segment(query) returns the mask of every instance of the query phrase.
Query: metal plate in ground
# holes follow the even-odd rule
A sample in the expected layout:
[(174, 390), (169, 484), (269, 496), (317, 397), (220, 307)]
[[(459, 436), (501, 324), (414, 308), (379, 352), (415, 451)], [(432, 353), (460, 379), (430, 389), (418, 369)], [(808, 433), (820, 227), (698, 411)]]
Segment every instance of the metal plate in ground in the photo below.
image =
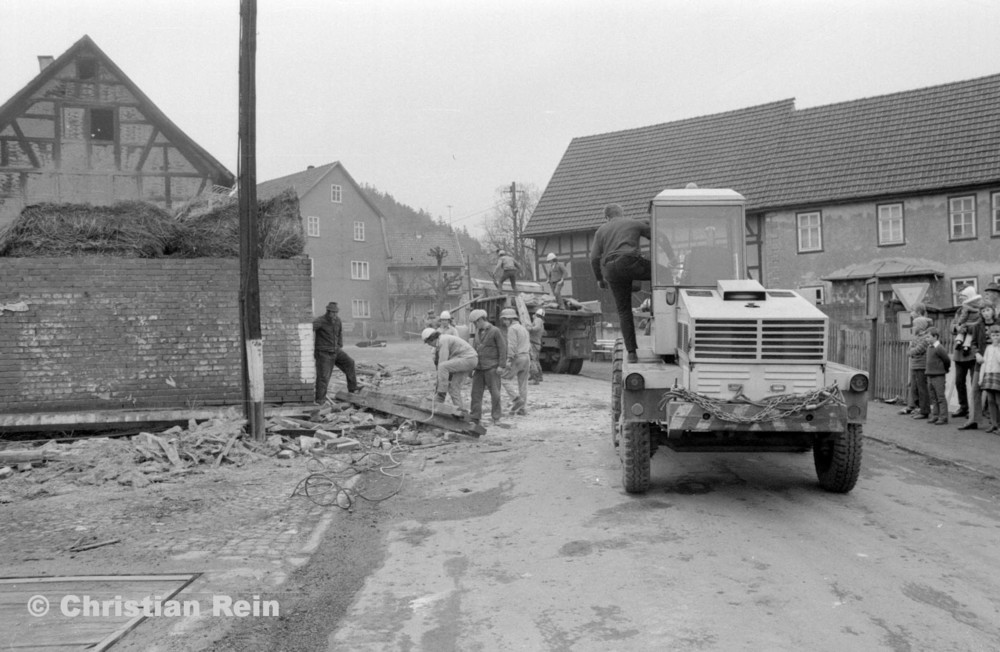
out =
[[(148, 597), (150, 606), (158, 601), (161, 608), (198, 577), (200, 573), (161, 575), (103, 575), (14, 577), (0, 578), (0, 650), (90, 650), (106, 650), (146, 619), (141, 602)], [(86, 607), (92, 613), (84, 613)]]

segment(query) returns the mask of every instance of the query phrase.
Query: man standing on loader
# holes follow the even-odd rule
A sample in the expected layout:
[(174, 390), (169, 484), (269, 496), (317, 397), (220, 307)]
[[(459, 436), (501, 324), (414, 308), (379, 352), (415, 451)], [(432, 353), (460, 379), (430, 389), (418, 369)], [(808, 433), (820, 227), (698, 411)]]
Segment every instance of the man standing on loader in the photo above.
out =
[[(605, 223), (596, 231), (591, 252), (591, 263), (599, 287), (603, 289), (610, 287), (617, 309), (624, 346), (630, 363), (638, 362), (637, 345), (632, 307), (632, 287), (634, 281), (651, 281), (651, 262), (641, 255), (640, 237), (651, 239), (651, 225), (648, 219), (625, 219), (622, 207), (617, 204), (608, 204), (605, 209)], [(672, 259), (673, 252), (667, 252)]]

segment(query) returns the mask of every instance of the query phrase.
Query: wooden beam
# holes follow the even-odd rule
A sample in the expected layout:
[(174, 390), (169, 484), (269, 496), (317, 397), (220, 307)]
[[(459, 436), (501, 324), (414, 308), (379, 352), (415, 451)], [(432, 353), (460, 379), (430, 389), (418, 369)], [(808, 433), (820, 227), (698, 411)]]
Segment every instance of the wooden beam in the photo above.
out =
[(442, 407), (449, 407), (442, 404), (435, 404), (435, 410), (433, 411), (419, 407), (404, 405), (386, 398), (365, 392), (352, 394), (342, 390), (336, 394), (337, 400), (348, 402), (365, 407), (447, 430), (474, 436), (485, 434), (486, 430), (480, 425), (448, 415), (444, 411), (436, 409)]

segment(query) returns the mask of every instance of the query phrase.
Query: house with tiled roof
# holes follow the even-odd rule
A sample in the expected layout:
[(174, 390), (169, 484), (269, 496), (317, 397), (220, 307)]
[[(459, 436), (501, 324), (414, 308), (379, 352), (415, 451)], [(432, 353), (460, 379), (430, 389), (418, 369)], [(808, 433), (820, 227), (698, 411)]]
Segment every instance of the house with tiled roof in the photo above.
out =
[(895, 283), (928, 283), (926, 301), (941, 306), (953, 306), (955, 291), (968, 284), (981, 289), (1000, 276), (1000, 74), (977, 79), (805, 109), (796, 109), (792, 100), (639, 128), (573, 139), (548, 184), (524, 232), (537, 243), (537, 265), (552, 251), (571, 263), (574, 296), (581, 300), (602, 299), (602, 306), (614, 303), (598, 289), (589, 265), (589, 249), (606, 203), (620, 203), (630, 216), (646, 216), (650, 200), (665, 188), (682, 188), (691, 181), (702, 187), (731, 187), (746, 196), (749, 273), (769, 287), (794, 288), (817, 303), (864, 301), (864, 280), (875, 277), (883, 300), (892, 299)]
[(213, 186), (232, 187), (235, 176), (179, 128), (129, 78), (86, 34), (59, 57), (39, 56), (40, 72), (24, 87), (0, 107), (0, 228), (10, 224), (25, 206), (41, 202), (107, 204), (124, 200), (141, 200), (168, 209), (181, 205)]
[[(405, 324), (411, 331), (422, 325), (424, 316), (429, 312), (437, 314), (442, 310), (461, 303), (462, 283), (465, 268), (463, 251), (456, 233), (448, 228), (420, 226), (406, 223), (390, 223), (388, 227), (389, 244), (392, 254), (388, 269), (389, 279), (390, 313), (395, 321)], [(445, 290), (442, 296), (437, 290), (440, 283)], [(442, 253), (440, 269), (438, 267), (438, 255)]]
[(257, 187), (258, 200), (268, 199), (291, 187), (298, 196), (306, 233), (306, 255), (311, 259), (313, 315), (323, 313), (327, 302), (338, 302), (345, 330), (365, 337), (373, 331), (385, 333), (385, 325), (390, 321), (388, 285), (388, 262), (391, 254), (386, 233), (385, 219), (342, 164), (338, 161), (259, 183)]

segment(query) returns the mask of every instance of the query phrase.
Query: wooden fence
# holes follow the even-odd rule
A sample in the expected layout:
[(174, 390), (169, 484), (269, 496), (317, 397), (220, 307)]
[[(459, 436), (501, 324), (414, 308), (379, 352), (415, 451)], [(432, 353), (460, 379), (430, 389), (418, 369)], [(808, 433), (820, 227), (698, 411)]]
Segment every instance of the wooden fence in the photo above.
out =
[[(875, 369), (871, 366), (872, 332), (870, 328), (865, 330), (843, 326), (831, 325), (830, 359), (866, 371), (873, 375), (870, 393), (870, 398), (885, 400), (898, 399), (905, 400), (909, 378), (908, 357), (909, 341), (899, 339), (898, 328), (895, 323), (881, 324), (877, 327)], [(944, 336), (949, 332), (950, 323), (947, 317), (935, 318), (935, 324)]]

